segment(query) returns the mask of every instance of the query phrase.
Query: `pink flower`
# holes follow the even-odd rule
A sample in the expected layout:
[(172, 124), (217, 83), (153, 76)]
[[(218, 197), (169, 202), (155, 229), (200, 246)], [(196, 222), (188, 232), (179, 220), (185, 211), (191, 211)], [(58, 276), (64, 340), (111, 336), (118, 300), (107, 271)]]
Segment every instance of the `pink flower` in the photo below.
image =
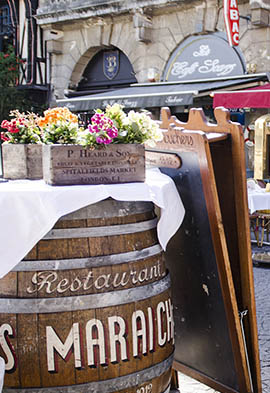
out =
[(90, 133), (95, 133), (95, 132), (92, 125), (88, 125), (88, 129)]
[(107, 133), (110, 138), (114, 138), (118, 136), (118, 131), (116, 127), (113, 127), (107, 130)]
[(100, 144), (104, 143), (104, 138), (103, 137), (99, 137), (99, 135), (96, 139), (96, 142)]
[(118, 136), (118, 131), (114, 124), (113, 120), (109, 118), (103, 113), (98, 113), (98, 112), (93, 115), (91, 119), (91, 123), (88, 127), (89, 132), (94, 135), (98, 144), (109, 144), (114, 140), (112, 139)]
[(96, 142), (99, 144), (110, 144), (112, 141), (112, 139), (107, 138), (103, 136), (103, 137), (98, 136), (96, 139)]

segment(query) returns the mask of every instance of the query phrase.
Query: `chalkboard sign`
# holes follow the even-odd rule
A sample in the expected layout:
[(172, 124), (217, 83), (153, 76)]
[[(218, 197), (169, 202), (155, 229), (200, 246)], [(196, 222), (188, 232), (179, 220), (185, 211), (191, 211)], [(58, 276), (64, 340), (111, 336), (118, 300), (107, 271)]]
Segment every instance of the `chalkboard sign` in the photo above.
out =
[[(243, 137), (241, 127), (235, 123), (230, 123), (227, 110), (216, 109), (217, 125), (206, 123), (201, 110), (191, 110), (188, 123), (181, 123), (176, 118), (171, 117), (168, 109), (163, 108), (161, 128), (168, 129), (163, 140), (155, 150), (147, 148), (146, 163), (150, 154), (153, 162), (153, 155), (168, 153), (178, 156), (182, 167), (172, 167), (160, 166), (162, 171), (172, 177), (176, 185), (186, 210), (185, 218), (179, 230), (169, 243), (166, 253), (166, 261), (172, 277), (172, 290), (175, 324), (175, 347), (174, 368), (195, 378), (221, 392), (229, 393), (238, 392), (261, 392), (261, 384), (258, 351), (258, 343), (253, 282), (245, 176), (245, 169), (242, 145)], [(240, 314), (247, 311), (247, 315), (242, 325)]]

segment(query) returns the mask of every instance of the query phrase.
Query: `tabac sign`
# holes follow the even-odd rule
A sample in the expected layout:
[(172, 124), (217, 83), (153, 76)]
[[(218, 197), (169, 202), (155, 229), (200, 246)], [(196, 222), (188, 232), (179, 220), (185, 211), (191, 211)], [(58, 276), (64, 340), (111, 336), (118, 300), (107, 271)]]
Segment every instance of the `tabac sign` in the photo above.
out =
[(226, 31), (228, 39), (229, 44), (232, 46), (237, 46), (239, 43), (239, 12), (237, 2), (237, 0), (223, 0), (224, 6), (224, 16)]

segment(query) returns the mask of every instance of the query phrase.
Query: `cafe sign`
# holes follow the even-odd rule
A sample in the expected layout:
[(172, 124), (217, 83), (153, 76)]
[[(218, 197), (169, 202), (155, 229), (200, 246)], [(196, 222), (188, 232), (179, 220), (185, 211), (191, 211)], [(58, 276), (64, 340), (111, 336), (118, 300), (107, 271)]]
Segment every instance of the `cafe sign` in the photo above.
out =
[(223, 0), (224, 8), (224, 17), (226, 30), (228, 41), (231, 46), (237, 46), (239, 43), (239, 12), (237, 2), (237, 0)]
[[(165, 70), (164, 77), (164, 81), (183, 81), (188, 80), (218, 78), (235, 76), (244, 74), (244, 62), (239, 50), (229, 45), (227, 40), (225, 34), (207, 34), (209, 35), (192, 36), (182, 42), (172, 55)], [(231, 4), (235, 3), (231, 0)]]

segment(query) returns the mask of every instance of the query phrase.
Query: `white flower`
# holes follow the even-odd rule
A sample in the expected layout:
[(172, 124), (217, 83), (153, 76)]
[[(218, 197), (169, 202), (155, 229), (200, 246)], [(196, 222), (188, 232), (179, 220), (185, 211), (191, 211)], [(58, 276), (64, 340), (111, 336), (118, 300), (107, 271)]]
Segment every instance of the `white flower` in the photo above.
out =
[(84, 140), (85, 142), (85, 138), (89, 133), (89, 131), (87, 129), (79, 128), (77, 136), (78, 144), (83, 144)]

